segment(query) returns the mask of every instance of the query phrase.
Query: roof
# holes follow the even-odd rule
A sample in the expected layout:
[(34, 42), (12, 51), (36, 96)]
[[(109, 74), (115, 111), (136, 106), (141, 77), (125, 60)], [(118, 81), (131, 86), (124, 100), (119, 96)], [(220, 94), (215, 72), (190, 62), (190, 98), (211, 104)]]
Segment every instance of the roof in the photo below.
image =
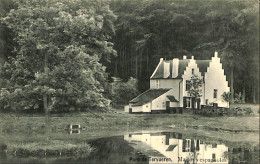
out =
[(129, 142), (129, 145), (135, 149), (141, 152), (141, 153), (147, 155), (145, 156), (154, 157), (165, 157), (165, 155), (164, 155), (157, 150), (155, 149), (143, 142), (137, 141), (133, 141), (133, 140)]
[(195, 60), (200, 72), (201, 72), (202, 76), (206, 75), (205, 74), (206, 71), (207, 73), (207, 69), (211, 60)]
[(173, 151), (174, 149), (177, 145), (169, 145), (169, 147), (165, 150), (168, 151)]
[(160, 89), (150, 89), (144, 92), (135, 98), (130, 101), (130, 103), (133, 103), (133, 106), (138, 106), (143, 105), (151, 101), (165, 93), (169, 91), (171, 89), (158, 88)]
[(179, 63), (178, 74), (177, 78), (181, 78), (184, 73), (184, 70), (185, 72), (187, 65), (188, 67), (189, 59), (185, 59), (187, 60), (179, 60)]
[(178, 102), (178, 100), (176, 100), (174, 96), (167, 96), (168, 99), (172, 102)]
[[(167, 61), (163, 61), (159, 66), (156, 72), (152, 78), (163, 78), (164, 68), (163, 64), (164, 62), (169, 63), (170, 63), (170, 75), (166, 78), (171, 78), (172, 76), (172, 64), (173, 66), (172, 60), (165, 60)], [(178, 74), (177, 78), (181, 78), (181, 77), (185, 70), (189, 62), (189, 59), (184, 59), (186, 60), (179, 60), (179, 63)]]
[[(163, 77), (164, 73), (164, 63), (170, 63), (170, 75), (166, 78), (172, 78), (172, 69), (173, 61), (171, 60), (166, 60), (162, 62), (161, 62), (159, 66), (158, 67), (157, 71), (155, 73), (151, 78), (154, 79), (160, 79), (165, 77)], [(207, 71), (207, 69), (211, 60), (195, 60), (200, 72), (201, 72), (202, 76), (204, 76)], [(187, 67), (190, 60), (191, 59), (185, 59), (183, 60), (179, 60), (178, 74), (177, 79), (182, 78), (182, 76)]]

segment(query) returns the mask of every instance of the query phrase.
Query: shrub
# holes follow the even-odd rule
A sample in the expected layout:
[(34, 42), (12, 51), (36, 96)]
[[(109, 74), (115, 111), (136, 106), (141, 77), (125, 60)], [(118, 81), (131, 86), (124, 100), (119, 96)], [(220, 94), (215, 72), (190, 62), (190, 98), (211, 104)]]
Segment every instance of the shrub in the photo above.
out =
[(111, 98), (113, 104), (115, 105), (126, 104), (132, 99), (139, 94), (139, 91), (137, 89), (137, 80), (131, 77), (127, 82), (123, 82), (122, 80), (118, 78), (114, 78), (114, 82), (111, 83), (112, 88), (111, 91), (112, 92), (111, 95), (112, 95)]
[(253, 114), (253, 112), (251, 108), (243, 108), (239, 107), (231, 108), (219, 108), (221, 107), (216, 108), (212, 106), (206, 106), (202, 107), (202, 109), (197, 111), (196, 114), (200, 114), (200, 115), (212, 117), (219, 116), (249, 116)]

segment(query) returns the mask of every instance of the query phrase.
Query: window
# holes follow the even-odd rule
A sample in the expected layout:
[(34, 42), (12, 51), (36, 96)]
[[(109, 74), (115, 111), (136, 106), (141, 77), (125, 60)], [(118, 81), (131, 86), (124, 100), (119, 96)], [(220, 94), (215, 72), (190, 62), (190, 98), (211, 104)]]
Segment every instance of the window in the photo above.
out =
[(184, 97), (183, 100), (183, 107), (186, 108), (191, 108), (192, 107), (191, 104), (192, 106), (191, 101), (191, 97)]
[(214, 88), (214, 93), (213, 98), (217, 98), (217, 91), (219, 90), (215, 89)]
[(159, 80), (156, 80), (156, 88), (159, 88)]
[(212, 157), (213, 162), (217, 161), (216, 160), (216, 153), (215, 155), (213, 152)]
[(192, 74), (194, 74), (194, 69), (192, 69)]
[(187, 92), (190, 88), (190, 81), (188, 80), (186, 80), (186, 90)]

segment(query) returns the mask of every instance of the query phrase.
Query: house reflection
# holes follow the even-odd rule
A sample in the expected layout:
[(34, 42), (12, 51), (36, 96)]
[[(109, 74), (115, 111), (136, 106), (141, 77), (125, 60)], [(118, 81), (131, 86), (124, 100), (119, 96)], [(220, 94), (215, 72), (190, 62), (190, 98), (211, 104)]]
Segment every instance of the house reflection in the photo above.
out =
[(228, 151), (228, 147), (222, 144), (214, 144), (204, 143), (203, 141), (196, 139), (189, 139), (183, 138), (182, 134), (178, 133), (171, 132), (165, 132), (161, 133), (137, 133), (126, 135), (124, 136), (124, 140), (128, 141), (131, 146), (144, 154), (149, 157), (149, 163), (182, 163), (186, 164), (191, 163), (228, 163), (228, 159), (224, 154)]

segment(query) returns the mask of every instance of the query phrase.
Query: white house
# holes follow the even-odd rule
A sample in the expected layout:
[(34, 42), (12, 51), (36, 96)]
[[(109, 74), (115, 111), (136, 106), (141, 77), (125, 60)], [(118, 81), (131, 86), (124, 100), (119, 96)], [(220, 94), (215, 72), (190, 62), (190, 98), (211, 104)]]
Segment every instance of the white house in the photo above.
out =
[[(129, 102), (129, 105), (125, 106), (125, 112), (136, 113), (149, 113), (159, 111), (167, 111), (168, 109), (189, 108), (200, 108), (201, 105), (214, 105), (220, 107), (228, 108), (230, 104), (221, 97), (224, 92), (229, 92), (228, 82), (224, 73), (220, 59), (216, 51), (214, 57), (210, 60), (195, 60), (193, 56), (189, 59), (184, 55), (182, 60), (175, 58), (172, 60), (164, 60), (161, 58), (159, 63), (150, 78), (150, 89), (141, 94)], [(200, 99), (197, 103), (194, 98), (190, 96), (188, 92), (188, 88), (190, 87), (189, 82), (194, 73), (198, 76), (204, 81), (201, 88), (202, 92)]]
[(209, 163), (220, 164), (218, 163), (228, 164), (228, 159), (225, 155), (228, 151), (228, 147), (223, 144), (219, 144), (213, 143), (215, 144), (206, 143), (198, 139), (192, 139), (184, 138), (181, 133), (169, 132), (161, 133), (135, 133), (124, 135), (124, 140), (130, 143), (132, 147), (149, 157), (149, 163), (157, 163), (155, 164), (164, 163), (177, 163), (181, 164), (192, 163)]

